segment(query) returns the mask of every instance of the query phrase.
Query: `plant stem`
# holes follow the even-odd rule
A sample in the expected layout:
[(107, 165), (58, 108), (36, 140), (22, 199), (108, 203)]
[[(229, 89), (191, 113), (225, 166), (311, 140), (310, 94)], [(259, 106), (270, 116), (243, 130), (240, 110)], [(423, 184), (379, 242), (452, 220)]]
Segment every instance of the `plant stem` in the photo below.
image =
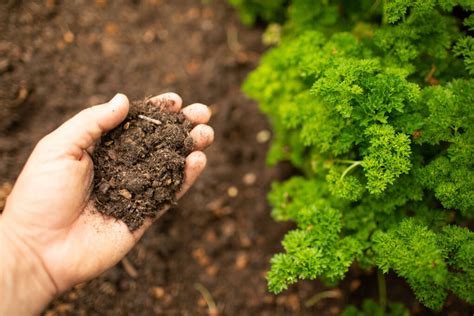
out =
[(387, 25), (388, 23), (388, 18), (386, 12), (387, 0), (383, 0), (382, 17), (382, 25)]
[(341, 293), (340, 290), (336, 289), (332, 289), (334, 290), (330, 290), (317, 293), (305, 302), (305, 306), (308, 307), (315, 305), (317, 303), (323, 299), (330, 298), (339, 298), (341, 297)]
[(369, 10), (368, 13), (370, 14), (374, 13), (374, 11), (378, 8), (381, 3), (381, 0), (376, 0)]
[(339, 159), (335, 159), (334, 162), (348, 164), (352, 164), (357, 162), (361, 162), (362, 161), (352, 160), (347, 160)]
[(209, 316), (217, 316), (218, 314), (218, 309), (216, 304), (210, 292), (200, 283), (195, 283), (194, 286), (201, 294), (204, 299), (205, 300), (208, 307), (208, 312)]
[(357, 166), (362, 164), (362, 161), (354, 161), (343, 173), (341, 176), (341, 179), (343, 179), (349, 171), (356, 167), (357, 167)]
[(378, 284), (379, 296), (379, 305), (381, 306), (383, 314), (381, 315), (385, 315), (387, 304), (387, 294), (385, 278), (383, 273), (379, 268), (377, 271)]

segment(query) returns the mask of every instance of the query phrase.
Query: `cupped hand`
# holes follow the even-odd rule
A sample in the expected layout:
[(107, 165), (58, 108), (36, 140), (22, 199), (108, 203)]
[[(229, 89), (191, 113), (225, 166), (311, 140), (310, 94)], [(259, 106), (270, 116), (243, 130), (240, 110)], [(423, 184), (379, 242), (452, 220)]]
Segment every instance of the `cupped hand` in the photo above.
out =
[[(17, 180), (0, 219), (0, 239), (2, 252), (9, 249), (24, 258), (15, 258), (30, 264), (31, 275), (30, 286), (33, 290), (37, 286), (43, 293), (43, 302), (36, 309), (44, 307), (51, 298), (76, 284), (95, 277), (120, 261), (135, 244), (153, 221), (148, 219), (141, 228), (131, 233), (124, 223), (96, 212), (90, 198), (93, 175), (93, 163), (89, 153), (102, 134), (112, 129), (125, 119), (129, 109), (129, 101), (125, 95), (117, 94), (112, 100), (104, 104), (85, 109), (44, 138), (38, 143)], [(194, 140), (195, 150), (186, 158), (185, 173), (185, 181), (178, 197), (188, 190), (206, 165), (206, 157), (202, 150), (213, 142), (213, 129), (206, 125), (210, 117), (210, 110), (204, 105), (196, 103), (183, 108), (182, 112), (195, 126), (190, 133)], [(158, 106), (170, 104), (168, 111), (181, 111), (182, 99), (172, 92), (151, 98), (152, 102)], [(6, 279), (8, 271), (0, 271)], [(175, 102), (162, 102), (165, 100), (172, 100)]]

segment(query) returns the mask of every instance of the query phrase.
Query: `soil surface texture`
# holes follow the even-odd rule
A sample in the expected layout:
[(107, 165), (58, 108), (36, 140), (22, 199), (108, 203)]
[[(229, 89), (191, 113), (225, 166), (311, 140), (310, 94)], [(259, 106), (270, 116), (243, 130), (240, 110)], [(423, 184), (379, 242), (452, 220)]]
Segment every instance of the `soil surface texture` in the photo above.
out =
[[(326, 287), (319, 282), (299, 282), (277, 297), (268, 292), (265, 276), (272, 254), (282, 251), (281, 239), (293, 225), (272, 220), (266, 198), (272, 181), (286, 178), (296, 172), (285, 164), (270, 169), (265, 163), (271, 132), (265, 117), (261, 115), (256, 104), (247, 99), (240, 91), (240, 86), (249, 72), (256, 67), (264, 48), (261, 44), (262, 28), (248, 28), (241, 25), (235, 12), (224, 0), (82, 0), (68, 1), (50, 0), (20, 1), (0, 1), (0, 176), (0, 206), (32, 149), (39, 139), (85, 107), (106, 102), (119, 91), (132, 99), (173, 91), (180, 94), (186, 104), (200, 102), (209, 105), (213, 113), (210, 124), (215, 130), (215, 143), (206, 151), (208, 162), (204, 172), (174, 210), (166, 213), (150, 227), (143, 237), (122, 262), (94, 280), (76, 286), (52, 302), (44, 312), (46, 316), (69, 315), (210, 315), (251, 316), (315, 315), (322, 316), (339, 315), (347, 304), (360, 305), (364, 297), (377, 298), (377, 277), (374, 271), (364, 272), (353, 266), (344, 281), (335, 288)], [(413, 315), (429, 315), (434, 314), (416, 302), (409, 287), (399, 278), (390, 273), (387, 282), (388, 300), (405, 302)], [(439, 315), (472, 315), (473, 309), (451, 296)], [(309, 299), (322, 291), (332, 291), (321, 296), (326, 298), (307, 305)]]
[(176, 194), (181, 188), (184, 178), (185, 157), (193, 150), (193, 140), (189, 134), (193, 124), (186, 119), (182, 113), (165, 112), (172, 105), (166, 104), (174, 100), (164, 100), (158, 106), (149, 100), (132, 102), (128, 116), (120, 125), (102, 137), (93, 154), (94, 168), (94, 189), (92, 197), (99, 212), (123, 221), (132, 232), (140, 227), (147, 218), (155, 218), (176, 202)]

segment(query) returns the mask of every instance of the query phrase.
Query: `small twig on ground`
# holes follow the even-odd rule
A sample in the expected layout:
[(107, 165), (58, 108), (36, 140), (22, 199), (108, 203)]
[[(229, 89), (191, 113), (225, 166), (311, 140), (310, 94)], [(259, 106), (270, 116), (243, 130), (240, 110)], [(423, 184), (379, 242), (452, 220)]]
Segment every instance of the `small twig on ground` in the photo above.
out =
[(431, 85), (437, 85), (439, 84), (439, 80), (433, 77), (434, 73), (436, 72), (437, 68), (435, 64), (433, 64), (431, 69), (429, 73), (425, 76), (425, 81)]
[(156, 119), (151, 118), (143, 115), (138, 115), (139, 118), (155, 124), (157, 125), (161, 125), (162, 123), (162, 122)]
[(124, 268), (128, 275), (132, 278), (136, 278), (138, 277), (138, 273), (136, 269), (134, 268), (132, 264), (128, 259), (129, 258), (124, 257), (121, 262)]
[(208, 312), (209, 316), (218, 316), (218, 309), (212, 296), (210, 292), (200, 283), (195, 283), (194, 286), (200, 293), (203, 297), (208, 307)]
[(227, 36), (227, 43), (229, 48), (233, 53), (237, 55), (241, 50), (241, 44), (239, 43), (238, 36), (238, 32), (237, 28), (233, 25), (229, 25), (226, 30)]
[(332, 298), (336, 299), (341, 297), (342, 295), (340, 290), (338, 289), (335, 289), (331, 290), (320, 292), (316, 294), (305, 302), (305, 307), (310, 307), (314, 305), (320, 301), (327, 298)]

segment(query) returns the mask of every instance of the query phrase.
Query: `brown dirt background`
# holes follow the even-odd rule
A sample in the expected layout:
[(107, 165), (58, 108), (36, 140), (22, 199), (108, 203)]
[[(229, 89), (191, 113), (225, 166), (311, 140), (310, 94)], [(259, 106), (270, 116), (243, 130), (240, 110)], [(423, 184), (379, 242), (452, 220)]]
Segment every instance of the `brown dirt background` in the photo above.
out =
[[(209, 311), (201, 294), (194, 285), (200, 284), (209, 291), (218, 307), (219, 315), (338, 315), (347, 303), (360, 303), (363, 296), (376, 297), (376, 281), (373, 273), (363, 273), (354, 268), (339, 287), (338, 298), (326, 299), (312, 307), (305, 307), (304, 302), (317, 292), (329, 289), (317, 282), (300, 282), (279, 297), (267, 294), (265, 276), (271, 255), (280, 250), (281, 237), (292, 225), (273, 221), (265, 198), (272, 180), (285, 178), (293, 172), (286, 164), (271, 169), (265, 166), (265, 154), (269, 143), (259, 143), (255, 135), (270, 128), (256, 105), (241, 94), (240, 85), (248, 72), (256, 66), (263, 48), (261, 44), (261, 29), (241, 27), (235, 12), (222, 0), (159, 0), (31, 1), (7, 0), (0, 3), (0, 166), (0, 197), (14, 180), (34, 145), (39, 139), (82, 108), (109, 100), (116, 92), (126, 93), (131, 99), (172, 91), (178, 92), (186, 103), (201, 102), (210, 105), (214, 113), (211, 123), (216, 133), (215, 143), (208, 151), (208, 167), (198, 182), (180, 202), (179, 207), (170, 211), (153, 226), (123, 262), (96, 279), (76, 287), (53, 302), (44, 314), (49, 316), (58, 315), (207, 315)], [(433, 315), (413, 300), (409, 288), (400, 280), (390, 274), (388, 284), (389, 299), (404, 301), (415, 315)], [(472, 315), (472, 308), (451, 297), (440, 315)], [(254, 173), (256, 181), (251, 184), (245, 184), (244, 175)]]

